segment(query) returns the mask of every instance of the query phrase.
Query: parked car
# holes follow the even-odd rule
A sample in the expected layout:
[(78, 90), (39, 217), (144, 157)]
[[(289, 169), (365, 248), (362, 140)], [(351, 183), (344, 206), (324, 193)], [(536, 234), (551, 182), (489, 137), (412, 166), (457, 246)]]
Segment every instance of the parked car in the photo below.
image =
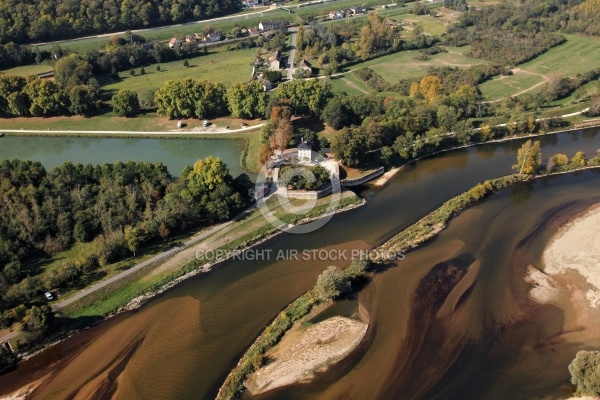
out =
[(208, 120), (203, 120), (203, 127), (207, 127), (209, 123)]
[(54, 298), (54, 296), (49, 292), (45, 292), (44, 295), (47, 300), (53, 300)]

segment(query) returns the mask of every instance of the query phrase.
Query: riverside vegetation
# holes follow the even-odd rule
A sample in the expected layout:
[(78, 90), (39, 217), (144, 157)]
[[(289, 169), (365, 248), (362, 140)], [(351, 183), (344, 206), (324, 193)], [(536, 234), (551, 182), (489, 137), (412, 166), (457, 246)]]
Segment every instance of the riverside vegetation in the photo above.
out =
[[(164, 241), (178, 233), (230, 218), (250, 204), (248, 189), (253, 185), (245, 174), (235, 179), (229, 175), (227, 167), (219, 158), (209, 157), (185, 169), (179, 178), (174, 179), (163, 164), (123, 162), (95, 166), (67, 163), (48, 172), (37, 162), (14, 160), (0, 162), (0, 192), (5, 204), (0, 212), (0, 309), (0, 326), (9, 327), (16, 323), (20, 323), (29, 343), (36, 343), (51, 335), (56, 327), (53, 313), (43, 300), (42, 293), (48, 291), (57, 292), (96, 280), (106, 274), (105, 266), (130, 256), (152, 243)], [(48, 258), (77, 245), (77, 253), (62, 262), (47, 268)], [(27, 349), (27, 343), (19, 343), (19, 352)]]

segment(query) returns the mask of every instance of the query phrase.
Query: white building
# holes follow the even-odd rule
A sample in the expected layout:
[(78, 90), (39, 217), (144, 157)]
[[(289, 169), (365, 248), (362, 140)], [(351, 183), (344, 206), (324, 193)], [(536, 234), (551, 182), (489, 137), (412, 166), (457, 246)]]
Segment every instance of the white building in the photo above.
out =
[(312, 146), (305, 141), (303, 139), (302, 142), (298, 145), (297, 149), (298, 153), (298, 159), (305, 160), (312, 160)]

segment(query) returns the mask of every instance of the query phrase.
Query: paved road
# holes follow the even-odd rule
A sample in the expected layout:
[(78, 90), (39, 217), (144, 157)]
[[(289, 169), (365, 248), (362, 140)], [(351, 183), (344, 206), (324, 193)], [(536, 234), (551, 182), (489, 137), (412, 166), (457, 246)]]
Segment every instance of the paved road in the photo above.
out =
[(17, 335), (17, 334), (18, 333), (13, 331), (1, 337), (0, 338), (0, 343), (2, 343), (6, 342), (10, 340)]
[(298, 28), (289, 28), (289, 30), (288, 30), (291, 34), (291, 43), (290, 54), (288, 60), (288, 67), (287, 74), (288, 80), (293, 80), (294, 70), (294, 61), (296, 53), (297, 35)]

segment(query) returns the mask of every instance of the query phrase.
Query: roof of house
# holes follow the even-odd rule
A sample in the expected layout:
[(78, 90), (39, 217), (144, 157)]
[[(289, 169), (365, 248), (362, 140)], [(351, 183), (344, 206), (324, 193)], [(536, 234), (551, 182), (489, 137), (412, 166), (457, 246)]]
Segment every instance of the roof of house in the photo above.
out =
[(301, 150), (312, 150), (312, 149), (311, 145), (306, 142), (307, 141), (302, 141), (298, 146), (297, 148)]
[(299, 66), (303, 67), (312, 68), (312, 65), (307, 61), (303, 58), (302, 58), (299, 63)]
[(177, 38), (173, 37), (169, 42), (169, 44), (174, 44), (180, 41)]
[(278, 61), (281, 59), (281, 52), (278, 48), (277, 50), (275, 50), (273, 54), (269, 57), (269, 62)]

